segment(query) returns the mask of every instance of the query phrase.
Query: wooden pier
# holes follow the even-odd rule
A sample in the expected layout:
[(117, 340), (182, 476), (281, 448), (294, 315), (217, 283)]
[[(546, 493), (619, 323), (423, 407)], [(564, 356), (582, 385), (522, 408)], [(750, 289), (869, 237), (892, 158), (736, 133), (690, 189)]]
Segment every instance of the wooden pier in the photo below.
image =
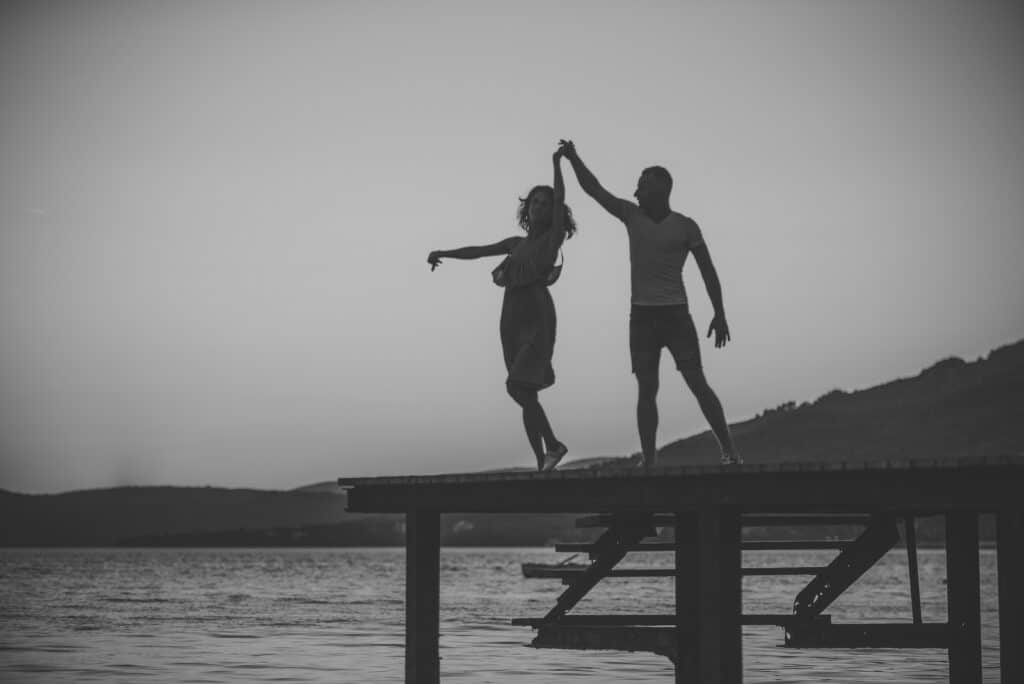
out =
[[(835, 647), (943, 648), (948, 651), (950, 684), (982, 683), (978, 515), (997, 515), (1001, 684), (1024, 683), (1024, 590), (1024, 454), (996, 458), (807, 464), (784, 463), (642, 469), (571, 470), (540, 474), (526, 472), (338, 479), (348, 491), (348, 511), (405, 514), (407, 560), (406, 683), (438, 683), (440, 513), (588, 513), (577, 524), (605, 528), (595, 543), (557, 547), (590, 554), (591, 562), (584, 570), (568, 569), (562, 581), (568, 585), (545, 616), (513, 620), (536, 629), (535, 647), (648, 650), (673, 659), (676, 683), (735, 684), (742, 682), (742, 624), (771, 624), (785, 628), (785, 645), (798, 648)], [(746, 574), (765, 574), (741, 565), (741, 551), (746, 548), (784, 548), (787, 541), (745, 541), (742, 536), (744, 526), (858, 524), (862, 532), (848, 540), (806, 540), (800, 548), (831, 548), (839, 553), (827, 567), (781, 568), (775, 574), (807, 574), (813, 577), (795, 599), (792, 615), (742, 615), (741, 580)], [(630, 551), (666, 551), (674, 553), (674, 568), (659, 575), (675, 577), (675, 614), (587, 616), (569, 612), (604, 577), (632, 576), (616, 566)], [(908, 552), (913, 622), (905, 624), (833, 624), (824, 609), (897, 543), (901, 523)], [(947, 567), (948, 622), (924, 623), (921, 618), (914, 529), (915, 516), (945, 515)], [(675, 527), (674, 541), (642, 541), (664, 525)]]

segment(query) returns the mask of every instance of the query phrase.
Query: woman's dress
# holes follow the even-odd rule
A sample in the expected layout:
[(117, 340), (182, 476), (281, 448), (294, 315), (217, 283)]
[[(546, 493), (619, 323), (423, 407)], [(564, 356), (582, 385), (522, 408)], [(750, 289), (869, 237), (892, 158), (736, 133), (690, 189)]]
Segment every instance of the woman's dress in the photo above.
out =
[(494, 272), (495, 282), (505, 288), (500, 324), (500, 333), (505, 364), (508, 372), (507, 384), (537, 390), (551, 386), (555, 380), (552, 362), (556, 330), (556, 315), (553, 301), (548, 287), (560, 241), (556, 241), (552, 232), (535, 239), (525, 238), (518, 242), (504, 262)]

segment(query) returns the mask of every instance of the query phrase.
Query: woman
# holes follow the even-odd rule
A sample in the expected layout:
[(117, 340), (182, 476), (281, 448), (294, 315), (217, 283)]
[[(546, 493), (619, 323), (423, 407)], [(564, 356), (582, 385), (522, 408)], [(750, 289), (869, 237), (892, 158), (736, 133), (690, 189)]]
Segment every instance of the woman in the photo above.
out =
[(567, 446), (556, 438), (538, 398), (538, 392), (554, 383), (554, 372), (551, 364), (555, 339), (556, 319), (554, 305), (548, 288), (558, 277), (561, 267), (554, 264), (565, 239), (577, 230), (570, 209), (564, 204), (564, 185), (560, 165), (562, 150), (553, 155), (554, 187), (536, 186), (520, 201), (517, 220), (527, 234), (508, 238), (493, 244), (430, 252), (427, 260), (434, 270), (443, 258), (474, 259), (482, 257), (508, 255), (492, 273), (495, 283), (504, 288), (500, 333), (505, 363), (508, 371), (506, 386), (508, 393), (521, 408), (526, 435), (536, 458), (538, 471), (551, 471), (567, 453)]

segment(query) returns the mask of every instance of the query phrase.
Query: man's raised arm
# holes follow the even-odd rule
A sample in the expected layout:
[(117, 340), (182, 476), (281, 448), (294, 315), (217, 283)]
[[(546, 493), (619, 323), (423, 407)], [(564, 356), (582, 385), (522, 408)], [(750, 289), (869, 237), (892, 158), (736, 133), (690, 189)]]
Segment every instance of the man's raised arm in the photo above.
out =
[(620, 220), (624, 220), (625, 210), (631, 204), (627, 201), (614, 196), (603, 187), (592, 173), (580, 159), (572, 141), (561, 140), (559, 149), (566, 158), (570, 161), (578, 182), (583, 191), (594, 199), (607, 211)]

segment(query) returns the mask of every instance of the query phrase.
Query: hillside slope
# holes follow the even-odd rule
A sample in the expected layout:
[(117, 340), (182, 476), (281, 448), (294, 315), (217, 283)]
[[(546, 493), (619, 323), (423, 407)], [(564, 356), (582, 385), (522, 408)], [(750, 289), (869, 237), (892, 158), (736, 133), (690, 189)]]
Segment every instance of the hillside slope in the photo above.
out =
[[(954, 357), (936, 363), (919, 374), (853, 393), (834, 390), (811, 403), (785, 404), (732, 427), (737, 446), (747, 463), (810, 461), (860, 461), (885, 459), (934, 458), (992, 455), (1024, 452), (1024, 340), (995, 350), (986, 357), (970, 363)], [(718, 461), (718, 447), (710, 431), (670, 443), (659, 450), (662, 464), (710, 464)]]

